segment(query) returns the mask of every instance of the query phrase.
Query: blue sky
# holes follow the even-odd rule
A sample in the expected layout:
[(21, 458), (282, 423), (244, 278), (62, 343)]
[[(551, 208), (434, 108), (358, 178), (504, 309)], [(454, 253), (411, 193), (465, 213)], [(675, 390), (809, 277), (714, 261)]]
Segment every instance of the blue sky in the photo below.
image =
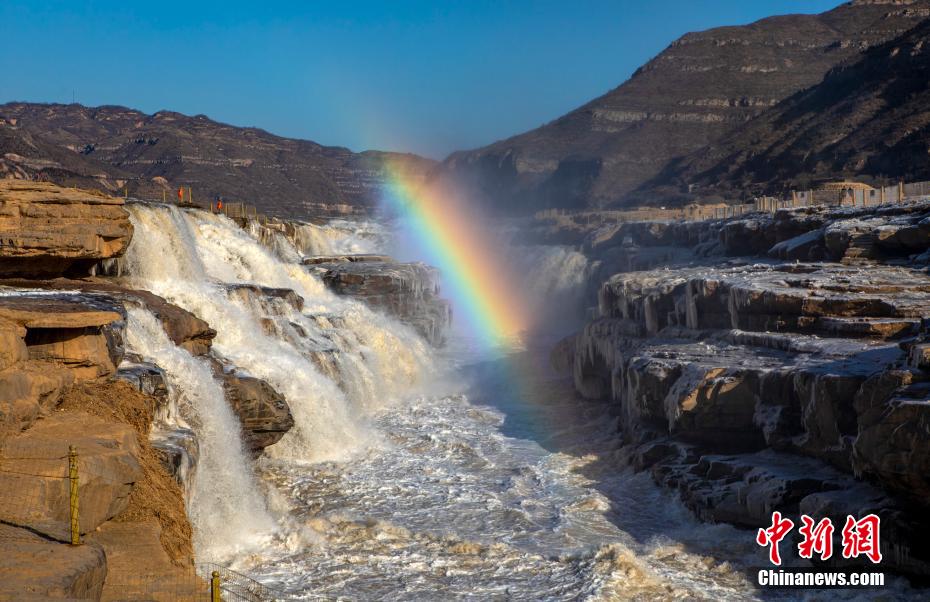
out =
[(2, 0), (0, 10), (0, 101), (71, 102), (72, 94), (82, 105), (121, 104), (151, 113), (163, 109), (199, 114), (239, 126), (257, 126), (279, 134), (362, 150), (370, 148), (410, 151), (440, 158), (452, 150), (476, 147), (536, 127), (619, 85), (639, 66), (685, 32), (721, 25), (746, 23), (775, 13), (820, 12), (838, 4), (838, 0), (771, 0), (568, 1), (372, 2), (275, 2), (113, 1), (61, 2)]

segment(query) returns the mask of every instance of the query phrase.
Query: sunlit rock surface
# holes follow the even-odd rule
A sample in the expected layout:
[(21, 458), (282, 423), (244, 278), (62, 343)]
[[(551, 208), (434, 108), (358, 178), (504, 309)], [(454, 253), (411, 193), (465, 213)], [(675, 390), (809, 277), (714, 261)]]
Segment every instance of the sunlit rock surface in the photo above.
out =
[(36, 276), (86, 270), (97, 260), (118, 256), (124, 252), (132, 235), (132, 228), (122, 200), (101, 194), (60, 187), (45, 182), (27, 182), (15, 180), (0, 180), (0, 274)]

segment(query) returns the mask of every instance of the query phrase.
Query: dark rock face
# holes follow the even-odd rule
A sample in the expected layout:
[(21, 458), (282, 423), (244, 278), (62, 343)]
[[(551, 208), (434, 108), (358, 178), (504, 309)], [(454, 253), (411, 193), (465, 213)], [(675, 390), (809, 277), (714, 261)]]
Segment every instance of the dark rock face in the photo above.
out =
[[(930, 202), (870, 209), (813, 209), (689, 224), (621, 224), (613, 234), (592, 233), (583, 247), (594, 261), (607, 262), (616, 248), (648, 264), (651, 249), (680, 248), (679, 261), (658, 269), (627, 271), (615, 264), (595, 275), (612, 274), (597, 286), (598, 315), (580, 333), (555, 347), (553, 365), (570, 367), (577, 390), (587, 397), (610, 399), (619, 406), (621, 428), (632, 465), (651, 471), (656, 481), (679, 492), (700, 517), (750, 527), (765, 526), (775, 508), (790, 515), (813, 511), (836, 519), (875, 512), (897, 539), (886, 543), (886, 566), (904, 573), (930, 576), (930, 548), (924, 543), (928, 528), (919, 518), (929, 509), (930, 349), (926, 318), (930, 315), (930, 244), (921, 244), (920, 228), (930, 214)], [(779, 258), (798, 246), (817, 261), (781, 263)], [(870, 241), (868, 246), (856, 246), (857, 237)]]
[(683, 160), (661, 178), (663, 184), (696, 185), (705, 190), (727, 195), (748, 187), (760, 192), (779, 192), (787, 186), (803, 188), (811, 181), (849, 177), (884, 177), (908, 181), (925, 180), (930, 176), (926, 158), (930, 120), (924, 110), (930, 100), (930, 23), (924, 22), (900, 37), (869, 50), (855, 62), (845, 63), (829, 72), (822, 82), (787, 99), (705, 149)]
[[(675, 181), (657, 176), (674, 167), (676, 160), (711, 144), (759, 115), (763, 115), (780, 101), (819, 82), (829, 69), (859, 55), (862, 50), (901, 35), (924, 19), (930, 2), (918, 0), (911, 2), (851, 2), (819, 15), (789, 15), (768, 18), (746, 26), (724, 27), (684, 35), (642, 67), (625, 83), (583, 106), (535, 130), (475, 150), (454, 153), (441, 166), (442, 175), (467, 186), (490, 205), (513, 211), (531, 211), (548, 207), (576, 208), (599, 207), (624, 202), (636, 206), (663, 195), (661, 204), (683, 204), (690, 196), (679, 191)], [(649, 181), (649, 195), (636, 192)], [(836, 115), (822, 117), (839, 126)]]
[(326, 286), (337, 294), (349, 296), (362, 300), (372, 307), (393, 316), (410, 325), (433, 345), (440, 345), (444, 341), (446, 329), (451, 321), (451, 310), (447, 301), (439, 297), (437, 269), (421, 263), (398, 263), (381, 256), (360, 255), (335, 258), (327, 257), (325, 262), (317, 262), (315, 257), (305, 261), (319, 271)]
[(202, 115), (191, 116), (165, 111), (150, 115), (123, 107), (109, 106), (91, 108), (78, 105), (11, 103), (0, 106), (0, 173), (24, 179), (45, 179), (69, 185), (113, 191), (127, 187), (131, 196), (160, 201), (166, 192), (171, 199), (178, 183), (199, 182), (194, 191), (195, 201), (207, 203), (218, 195), (227, 200), (256, 204), (261, 212), (282, 217), (350, 214), (374, 205), (388, 163), (415, 179), (422, 178), (434, 161), (414, 155), (373, 151), (354, 153), (344, 148), (323, 146), (311, 141), (283, 138), (255, 128), (242, 128), (216, 122)]
[(246, 444), (253, 453), (260, 453), (264, 448), (277, 443), (295, 424), (289, 408), (283, 397), (275, 391), (273, 387), (266, 382), (257, 378), (232, 374), (224, 374), (222, 378), (227, 400), (239, 418), (243, 428)]

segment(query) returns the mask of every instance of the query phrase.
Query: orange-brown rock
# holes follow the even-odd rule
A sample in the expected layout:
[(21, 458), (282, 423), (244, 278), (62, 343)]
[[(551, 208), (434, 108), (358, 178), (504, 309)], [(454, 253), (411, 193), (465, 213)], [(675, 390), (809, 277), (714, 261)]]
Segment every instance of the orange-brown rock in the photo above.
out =
[(43, 274), (60, 274), (70, 271), (87, 270), (95, 261), (121, 255), (127, 247), (132, 234), (132, 228), (122, 200), (96, 193), (61, 187), (47, 183), (16, 180), (0, 180), (0, 274), (34, 277)]
[(6, 319), (0, 317), (0, 371), (28, 358), (28, 353), (25, 345), (24, 338), (27, 331), (21, 325)]
[(122, 321), (123, 317), (117, 306), (107, 299), (69, 294), (50, 295), (22, 293), (0, 296), (0, 317), (25, 329), (24, 343), (30, 360), (55, 362), (72, 370), (79, 380), (95, 378), (113, 373), (121, 357), (122, 351), (116, 340), (114, 324)]
[(56, 414), (38, 421), (24, 433), (6, 440), (0, 452), (0, 521), (23, 527), (62, 541), (70, 541), (70, 518), (68, 460), (69, 445), (76, 447), (78, 458), (80, 532), (88, 533), (126, 509), (133, 484), (142, 476), (139, 460), (140, 450), (136, 435), (131, 426), (110, 423), (88, 414), (70, 412)]
[(0, 523), (0, 544), (3, 548), (3, 553), (0, 557), (0, 601), (6, 602), (43, 601), (51, 599), (86, 600), (99, 599), (107, 572), (107, 560), (103, 547), (93, 544), (75, 546), (51, 541), (27, 530)]
[(208, 323), (182, 308), (170, 303), (163, 298), (148, 291), (131, 289), (99, 278), (78, 279), (57, 278), (46, 280), (5, 279), (1, 283), (13, 287), (27, 287), (61, 291), (79, 291), (89, 293), (98, 293), (111, 298), (114, 302), (142, 304), (155, 314), (162, 323), (167, 334), (172, 341), (195, 355), (204, 355), (208, 352), (216, 333)]
[(240, 419), (246, 444), (253, 453), (259, 453), (265, 448), (277, 442), (293, 427), (294, 423), (290, 409), (285, 400), (270, 384), (258, 378), (233, 374), (222, 374), (227, 401)]
[(31, 425), (40, 415), (53, 407), (66, 389), (74, 382), (74, 375), (71, 370), (50, 362), (28, 362), (0, 371), (0, 437), (6, 433), (17, 432)]
[(110, 521), (87, 539), (105, 549), (107, 563), (107, 573), (100, 601), (149, 600), (157, 601), (194, 600), (202, 599), (209, 591), (209, 582), (196, 574), (193, 566), (179, 567), (171, 562), (160, 542), (161, 529), (156, 521), (136, 522), (120, 522)]

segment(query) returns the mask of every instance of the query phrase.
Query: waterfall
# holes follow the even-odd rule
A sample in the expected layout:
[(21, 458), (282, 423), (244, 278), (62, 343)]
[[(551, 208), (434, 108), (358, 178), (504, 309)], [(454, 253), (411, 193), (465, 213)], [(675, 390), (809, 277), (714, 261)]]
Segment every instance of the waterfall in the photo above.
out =
[(383, 248), (388, 237), (387, 233), (379, 224), (372, 222), (351, 222), (340, 220), (335, 220), (324, 225), (292, 222), (271, 222), (265, 225), (252, 220), (247, 226), (252, 236), (257, 239), (287, 260), (292, 259), (296, 256), (311, 256), (374, 253)]
[[(567, 246), (533, 246), (512, 246), (513, 262), (523, 268), (519, 272), (524, 275), (523, 285), (530, 292), (526, 296), (532, 306), (528, 309), (533, 317), (534, 331), (563, 335), (581, 325), (584, 316), (586, 284), (589, 274), (589, 261), (583, 254)], [(552, 331), (556, 324), (561, 332)]]
[[(128, 206), (136, 233), (121, 267), (133, 286), (149, 290), (207, 320), (218, 332), (213, 349), (222, 359), (256, 377), (264, 379), (286, 398), (295, 420), (295, 427), (277, 444), (267, 450), (270, 455), (301, 461), (343, 460), (376, 441), (366, 419), (370, 412), (408, 389), (429, 362), (424, 343), (412, 331), (354, 301), (340, 298), (328, 292), (320, 280), (298, 263), (285, 261), (227, 218), (202, 212), (185, 212), (173, 207), (156, 207), (137, 204)], [(282, 289), (294, 290), (303, 300), (303, 306)]]
[(207, 362), (176, 346), (168, 337), (158, 319), (147, 309), (128, 307), (126, 336), (128, 347), (134, 352), (158, 364), (165, 372), (180, 419), (197, 433), (200, 455), (188, 502), (188, 514), (194, 529), (194, 545), (197, 558), (217, 559), (259, 547), (275, 529), (275, 523), (266, 506), (250, 468), (239, 435), (241, 426), (225, 400), (223, 388), (215, 379)]

